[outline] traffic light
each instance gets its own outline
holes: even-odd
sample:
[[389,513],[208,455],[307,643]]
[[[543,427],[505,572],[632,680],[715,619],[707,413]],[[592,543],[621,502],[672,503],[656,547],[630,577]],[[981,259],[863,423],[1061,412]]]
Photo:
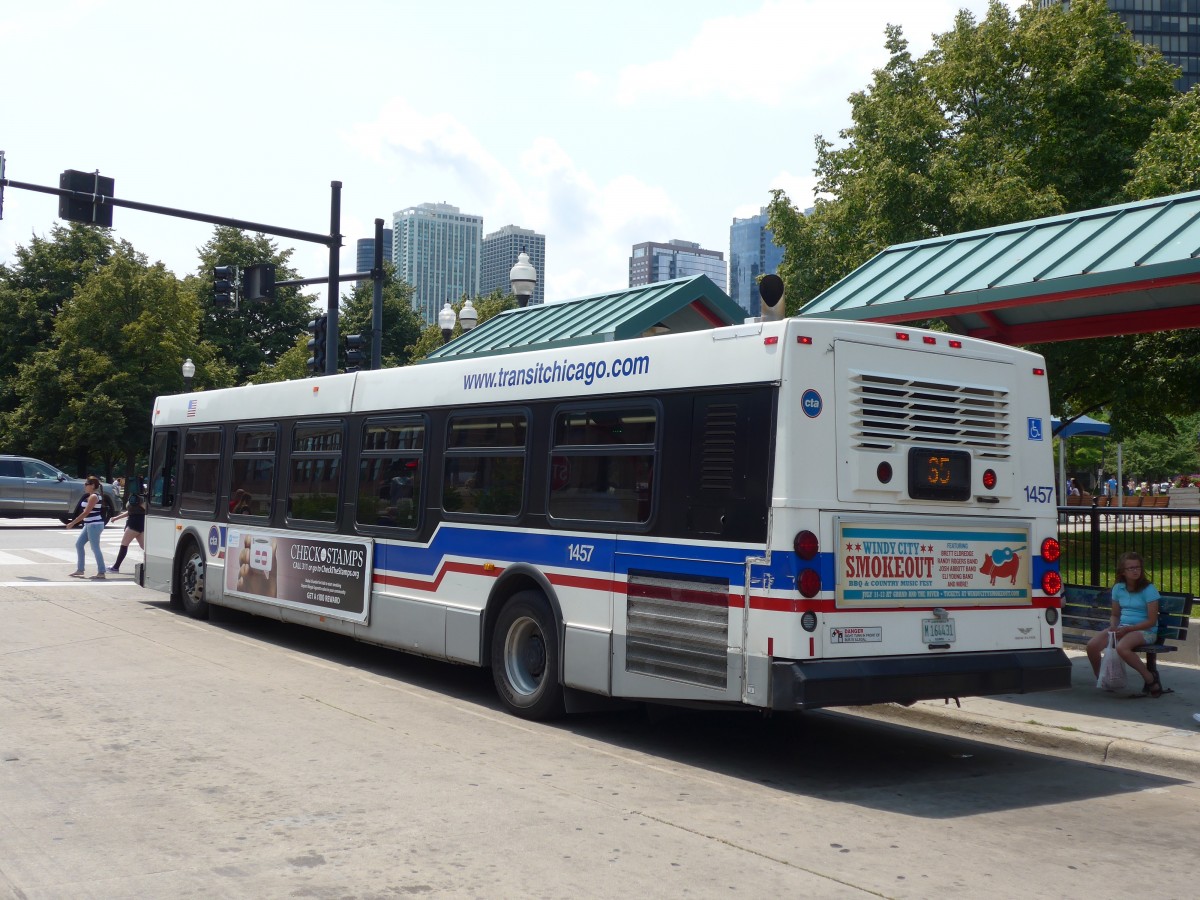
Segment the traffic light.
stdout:
[[[112,227],[113,209],[111,204],[94,202],[92,198],[78,199],[74,197],[60,196],[58,216],[64,220],[106,227]],[[114,179],[100,176],[96,173],[92,173],[75,170],[66,170],[60,176],[60,189],[75,191],[111,198],[114,194]]]
[[346,372],[354,372],[365,367],[366,357],[364,352],[365,336],[361,334],[345,336],[345,346]]
[[243,298],[247,301],[265,301],[274,299],[275,287],[275,265],[270,263],[250,265],[243,270],[241,285]]
[[309,340],[307,345],[311,355],[307,362],[308,368],[311,374],[318,375],[324,372],[326,356],[327,340],[327,326],[328,318],[327,314],[321,314],[309,323],[309,328],[313,336]]
[[234,282],[236,278],[236,271],[234,266],[219,266],[212,269],[214,284],[213,304],[218,307],[227,307],[234,304]]

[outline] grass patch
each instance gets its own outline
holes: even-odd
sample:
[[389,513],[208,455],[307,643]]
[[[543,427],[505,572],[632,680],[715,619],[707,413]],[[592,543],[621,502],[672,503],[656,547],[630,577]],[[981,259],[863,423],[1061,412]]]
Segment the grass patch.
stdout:
[[[1119,554],[1130,550],[1138,552],[1146,559],[1147,571],[1155,585],[1161,590],[1197,594],[1200,590],[1200,531],[1195,527],[1176,527],[1167,529],[1149,528],[1137,520],[1132,519],[1119,523],[1103,523],[1108,526],[1099,532],[1100,584],[1106,586],[1116,582],[1115,565]],[[1064,581],[1074,584],[1090,583],[1092,535],[1085,525],[1081,531],[1060,526],[1059,538],[1062,549],[1061,571]]]

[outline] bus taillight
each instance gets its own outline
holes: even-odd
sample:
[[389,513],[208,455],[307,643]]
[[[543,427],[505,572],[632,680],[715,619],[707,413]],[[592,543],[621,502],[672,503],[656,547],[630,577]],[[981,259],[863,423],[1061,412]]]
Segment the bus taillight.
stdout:
[[998,480],[996,472],[992,469],[988,468],[983,474],[982,481],[984,488],[990,491],[995,488]]
[[804,569],[800,572],[797,582],[798,589],[802,596],[806,598],[811,598],[821,591],[821,582],[819,574],[815,569]]
[[1061,553],[1061,548],[1057,539],[1053,538],[1046,538],[1041,545],[1041,555],[1044,561],[1048,563],[1055,563],[1060,559]]
[[804,530],[795,535],[793,543],[794,550],[796,554],[801,560],[808,561],[812,560],[817,554],[819,550],[819,542],[817,537],[812,531]]
[[1042,577],[1042,589],[1044,593],[1050,596],[1058,595],[1062,588],[1062,581],[1061,577],[1057,571],[1046,571]]

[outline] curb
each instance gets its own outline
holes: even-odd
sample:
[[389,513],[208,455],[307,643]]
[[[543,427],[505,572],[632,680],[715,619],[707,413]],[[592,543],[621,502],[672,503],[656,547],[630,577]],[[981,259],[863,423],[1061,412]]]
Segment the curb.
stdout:
[[842,710],[863,717],[905,726],[923,728],[953,735],[984,740],[1041,752],[1053,751],[1057,756],[1067,755],[1078,760],[1146,771],[1177,778],[1200,780],[1200,752],[1125,738],[1112,738],[1083,732],[981,716],[953,707],[944,710],[925,706],[903,707],[892,703]]

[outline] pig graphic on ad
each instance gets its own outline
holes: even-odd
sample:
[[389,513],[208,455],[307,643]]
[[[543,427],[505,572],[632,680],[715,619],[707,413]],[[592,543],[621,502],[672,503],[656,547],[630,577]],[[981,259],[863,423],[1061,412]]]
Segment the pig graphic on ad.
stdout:
[[[1016,584],[1020,562],[1020,558],[1016,550],[1006,547],[1001,549],[995,549],[984,558],[980,571],[984,575],[990,576],[991,584],[995,585],[997,579],[1009,578],[1012,585]],[[1016,549],[1023,550],[1024,546]]]

